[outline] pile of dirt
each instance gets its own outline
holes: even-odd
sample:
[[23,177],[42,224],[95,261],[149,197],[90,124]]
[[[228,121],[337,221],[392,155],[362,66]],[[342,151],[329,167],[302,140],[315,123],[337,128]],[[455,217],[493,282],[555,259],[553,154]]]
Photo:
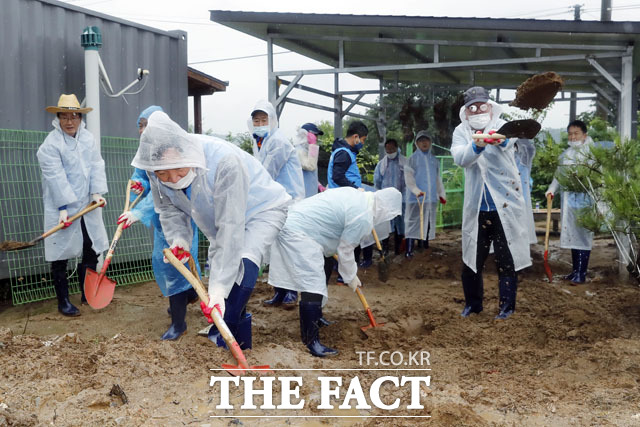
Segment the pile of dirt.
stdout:
[[536,109],[541,110],[547,107],[552,101],[564,83],[563,79],[555,72],[547,72],[532,76],[519,85],[516,91],[516,98],[509,104],[523,110]]
[[[551,267],[558,280],[548,284],[542,265],[542,245],[534,245],[534,266],[520,273],[516,313],[506,321],[494,321],[498,308],[497,275],[491,258],[487,263],[484,278],[484,312],[463,320],[459,315],[464,303],[460,280],[461,262],[459,232],[444,232],[426,249],[407,261],[402,255],[392,259],[389,283],[378,282],[376,266],[360,272],[365,294],[378,322],[386,322],[385,327],[360,331],[369,322],[358,299],[348,287],[331,283],[324,316],[335,323],[320,330],[322,343],[340,351],[337,357],[324,359],[312,357],[300,341],[299,312],[263,307],[261,301],[271,296],[273,289],[260,280],[247,309],[253,314],[253,349],[245,352],[250,364],[269,364],[279,376],[299,376],[304,379],[299,396],[307,401],[304,409],[294,411],[270,410],[238,410],[245,397],[233,388],[229,400],[236,410],[218,410],[219,386],[209,387],[210,375],[225,376],[219,365],[233,362],[231,355],[195,333],[206,324],[196,304],[188,307],[188,332],[178,342],[164,342],[158,339],[171,322],[166,312],[167,303],[153,283],[117,289],[113,303],[99,312],[82,305],[80,318],[64,318],[57,313],[54,300],[6,309],[0,314],[0,424],[17,425],[230,425],[308,425],[312,422],[342,425],[418,425],[421,419],[369,418],[365,415],[390,415],[383,410],[343,409],[318,410],[319,394],[317,376],[343,376],[346,381],[357,375],[364,390],[382,375],[412,375],[397,371],[374,372],[382,352],[398,352],[406,357],[415,351],[428,352],[429,365],[401,367],[430,368],[431,384],[419,388],[424,409],[393,414],[430,415],[431,425],[637,425],[640,418],[640,396],[637,392],[640,375],[640,291],[636,285],[611,281],[616,248],[606,240],[597,240],[591,260],[591,273],[587,285],[575,287],[559,280],[560,275],[569,273],[570,252],[558,249],[556,240],[551,241]],[[386,404],[399,397],[403,409],[411,398],[411,390],[386,384],[381,391]],[[277,415],[315,416],[326,415],[347,415],[361,418],[268,418]],[[126,395],[128,402],[111,392],[116,383]],[[361,352],[372,351],[375,357],[368,365]],[[219,417],[236,415],[259,415],[260,419]],[[276,387],[274,402],[280,402],[280,390]],[[335,369],[359,369],[345,374]],[[400,368],[380,365],[376,368]]]

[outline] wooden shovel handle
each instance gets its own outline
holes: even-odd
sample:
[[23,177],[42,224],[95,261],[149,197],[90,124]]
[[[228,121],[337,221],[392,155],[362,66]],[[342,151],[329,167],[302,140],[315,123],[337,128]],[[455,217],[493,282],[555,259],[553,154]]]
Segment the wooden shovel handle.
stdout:
[[[426,199],[426,195],[422,195],[424,196],[420,196],[416,197],[418,201],[420,210],[420,240],[423,240],[425,236],[424,235],[424,204]],[[422,197],[422,201],[421,202],[420,197]]]
[[548,249],[548,246],[550,230],[551,216],[552,204],[552,200],[553,196],[549,193],[547,196],[547,211],[546,220],[545,241],[545,253]]
[[[86,214],[94,210],[99,207],[101,207],[105,204],[99,204],[94,201],[92,201],[89,205],[82,210],[77,213],[70,218],[69,217],[69,222],[73,222],[81,217]],[[60,223],[46,232],[37,239],[36,240],[44,239],[44,238],[48,237],[58,231],[64,227],[64,223]]]
[[130,192],[132,184],[132,180],[128,180],[126,189],[125,194],[126,200],[125,198],[125,203],[124,212],[126,212],[129,210],[130,196]]
[[496,133],[492,134],[473,134],[472,137],[474,139],[492,139],[497,140],[502,139],[506,139],[508,138],[504,135]]
[[364,295],[360,290],[359,288],[356,288],[356,293],[360,300],[365,310],[369,310],[370,308],[366,299]]
[[382,252],[382,247],[376,231],[375,228],[373,228],[372,233],[373,236],[376,244],[377,249],[381,252]]

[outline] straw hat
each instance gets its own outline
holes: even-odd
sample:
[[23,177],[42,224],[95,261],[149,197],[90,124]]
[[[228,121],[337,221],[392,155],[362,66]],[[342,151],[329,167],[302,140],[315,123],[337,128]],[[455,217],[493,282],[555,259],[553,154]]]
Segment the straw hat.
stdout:
[[92,108],[81,108],[80,104],[75,94],[62,94],[59,98],[57,106],[49,106],[45,108],[46,111],[52,113],[63,113],[68,112],[85,114],[93,110]]

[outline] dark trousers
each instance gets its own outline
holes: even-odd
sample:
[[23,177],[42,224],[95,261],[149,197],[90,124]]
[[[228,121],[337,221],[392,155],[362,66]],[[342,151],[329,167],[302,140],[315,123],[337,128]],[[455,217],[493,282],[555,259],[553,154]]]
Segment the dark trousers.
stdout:
[[[83,239],[83,243],[82,260],[78,267],[78,278],[83,300],[84,302],[84,280],[87,268],[95,269],[97,265],[98,256],[92,248],[92,242],[89,236],[84,221],[84,217],[81,220],[81,227]],[[60,260],[51,262],[51,272],[58,299],[68,298],[68,282],[66,273],[68,260]]]
[[482,309],[483,287],[482,274],[485,262],[490,250],[491,243],[493,243],[496,264],[498,271],[499,279],[516,277],[513,258],[511,254],[505,234],[497,211],[480,211],[478,217],[478,232],[476,262],[476,273],[466,265],[463,265],[462,278],[462,282],[466,301],[466,305],[471,306],[475,309]]
[[334,258],[332,257],[324,257],[324,269],[326,280],[327,286],[328,284],[331,276],[336,262]]

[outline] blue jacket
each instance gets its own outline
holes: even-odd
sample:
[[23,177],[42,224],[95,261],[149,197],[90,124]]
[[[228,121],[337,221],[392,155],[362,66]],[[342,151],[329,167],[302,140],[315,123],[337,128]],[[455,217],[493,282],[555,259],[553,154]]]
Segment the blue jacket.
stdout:
[[337,138],[334,142],[328,168],[327,176],[328,180],[328,188],[347,187],[359,188],[362,184],[361,178],[358,166],[356,161],[356,157],[358,150],[351,146],[343,139]]

